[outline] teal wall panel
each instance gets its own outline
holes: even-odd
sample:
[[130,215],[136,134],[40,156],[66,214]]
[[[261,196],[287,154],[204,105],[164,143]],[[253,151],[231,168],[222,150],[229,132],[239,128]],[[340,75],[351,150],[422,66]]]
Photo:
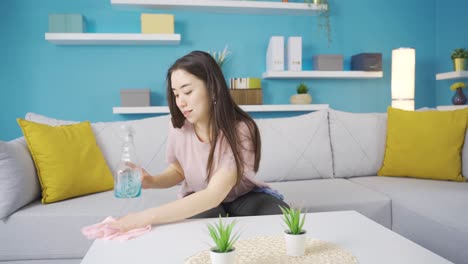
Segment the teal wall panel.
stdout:
[[[165,105],[165,77],[167,69],[176,59],[192,50],[222,50],[227,44],[232,53],[224,71],[227,77],[260,77],[265,69],[265,55],[269,37],[273,35],[303,36],[303,57],[304,71],[312,68],[312,56],[319,54],[342,54],[345,58],[345,70],[350,68],[350,56],[363,52],[382,52],[384,77],[380,79],[292,80],[263,80],[264,104],[287,104],[298,83],[303,82],[309,85],[314,103],[327,104],[336,109],[355,112],[385,112],[390,102],[391,50],[400,47],[415,47],[417,56],[416,77],[416,107],[433,107],[447,96],[439,91],[443,84],[435,81],[435,74],[439,67],[446,67],[440,62],[445,49],[466,44],[466,39],[457,44],[448,40],[456,40],[443,28],[453,24],[451,9],[433,0],[394,1],[372,0],[359,0],[347,1],[331,0],[331,18],[332,42],[330,46],[324,33],[318,29],[319,16],[278,16],[235,14],[213,14],[201,12],[169,11],[175,15],[175,31],[181,34],[182,40],[179,46],[57,46],[44,40],[44,34],[48,28],[48,15],[52,13],[79,13],[85,16],[87,23],[86,32],[113,33],[138,33],[140,29],[140,14],[159,12],[151,9],[127,9],[112,7],[109,0],[74,0],[70,1],[52,0],[2,0],[0,4],[0,27],[2,40],[0,44],[0,94],[2,104],[0,114],[0,140],[9,140],[22,135],[15,120],[29,112],[34,112],[56,118],[70,120],[111,121],[146,117],[150,115],[112,115],[112,107],[120,105],[119,92],[120,88],[150,88],[152,105]],[[284,116],[288,113],[256,114],[256,116]],[[449,0],[459,6],[468,7],[462,0]],[[442,43],[441,38],[447,39],[447,43]]]

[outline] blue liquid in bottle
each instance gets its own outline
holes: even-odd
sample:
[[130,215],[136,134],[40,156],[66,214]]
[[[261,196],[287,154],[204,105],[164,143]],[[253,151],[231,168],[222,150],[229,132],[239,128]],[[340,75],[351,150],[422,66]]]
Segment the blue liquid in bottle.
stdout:
[[141,196],[141,174],[138,170],[129,168],[124,171],[119,172],[119,179],[116,186],[115,185],[114,191],[115,197],[120,198],[135,198]]
[[122,148],[122,153],[120,162],[116,170],[114,177],[114,194],[116,198],[136,198],[140,196],[142,187],[141,184],[141,177],[142,173],[140,168],[138,167],[137,162],[135,147],[133,141],[133,132],[132,127],[126,126],[122,128],[125,134],[123,143]]

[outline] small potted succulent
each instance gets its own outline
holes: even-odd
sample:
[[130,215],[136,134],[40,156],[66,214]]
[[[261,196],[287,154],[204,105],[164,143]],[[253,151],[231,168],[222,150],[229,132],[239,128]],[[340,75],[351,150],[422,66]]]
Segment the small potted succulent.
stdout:
[[312,103],[312,98],[310,94],[308,94],[309,89],[308,88],[306,84],[302,83],[301,83],[296,87],[297,94],[291,96],[290,101],[291,104],[308,104]]
[[211,262],[214,264],[232,264],[236,263],[236,258],[234,244],[240,236],[237,234],[233,234],[232,232],[236,222],[234,221],[228,224],[226,219],[224,222],[220,214],[218,223],[213,225],[208,223],[208,228],[210,235],[214,242],[215,246],[211,248],[210,253]]
[[454,49],[451,54],[451,59],[453,60],[454,70],[457,71],[462,71],[466,70],[467,61],[468,57],[468,50],[467,50],[463,48],[456,48],[458,49]]
[[290,256],[303,256],[305,252],[306,238],[306,232],[303,228],[306,214],[302,214],[302,219],[301,216],[301,210],[299,209],[288,208],[280,206],[280,208],[283,214],[283,220],[286,224],[288,228],[285,232],[286,254]]
[[450,88],[453,91],[455,91],[455,93],[453,97],[452,98],[452,103],[455,105],[462,105],[466,104],[467,100],[467,98],[463,92],[462,89],[466,87],[465,83],[461,82],[457,82],[453,84],[452,84]]

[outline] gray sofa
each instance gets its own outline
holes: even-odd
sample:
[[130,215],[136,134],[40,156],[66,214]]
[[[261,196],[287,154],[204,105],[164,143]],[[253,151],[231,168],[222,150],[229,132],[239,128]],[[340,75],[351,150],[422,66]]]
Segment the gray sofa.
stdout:
[[[305,208],[310,212],[345,210],[355,210],[371,219],[428,249],[456,263],[468,263],[468,204],[468,183],[464,183],[404,178],[375,176],[383,161],[386,133],[386,114],[355,114],[332,110],[326,110],[294,117],[256,120],[261,132],[263,145],[261,166],[257,177],[271,183],[272,187],[282,193],[290,204]],[[99,222],[109,215],[117,216],[168,202],[176,198],[177,187],[160,190],[144,190],[141,199],[129,200],[119,200],[113,197],[112,191],[93,194],[46,205],[41,204],[36,194],[31,201],[24,201],[25,205],[0,222],[0,261],[15,263],[79,263],[92,243],[79,233],[82,227]],[[136,130],[135,142],[141,164],[151,173],[156,173],[165,167],[165,142],[169,121],[168,115],[126,122],[131,124]],[[115,169],[120,153],[118,127],[124,122],[92,123],[92,126],[99,145],[110,168]],[[28,113],[25,119],[52,125],[74,123]],[[468,175],[468,160],[463,160],[464,175]]]

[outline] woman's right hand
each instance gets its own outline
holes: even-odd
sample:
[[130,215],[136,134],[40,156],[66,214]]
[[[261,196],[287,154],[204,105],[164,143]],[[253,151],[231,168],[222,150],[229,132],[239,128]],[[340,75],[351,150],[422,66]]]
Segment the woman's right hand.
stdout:
[[130,166],[133,169],[137,169],[137,168],[141,170],[141,184],[143,189],[148,189],[153,188],[154,181],[153,183],[154,178],[144,169],[130,162],[126,162],[126,165]]
[[142,174],[141,180],[142,188],[144,189],[148,189],[153,188],[154,180],[153,176],[149,175],[143,168],[141,168]]

